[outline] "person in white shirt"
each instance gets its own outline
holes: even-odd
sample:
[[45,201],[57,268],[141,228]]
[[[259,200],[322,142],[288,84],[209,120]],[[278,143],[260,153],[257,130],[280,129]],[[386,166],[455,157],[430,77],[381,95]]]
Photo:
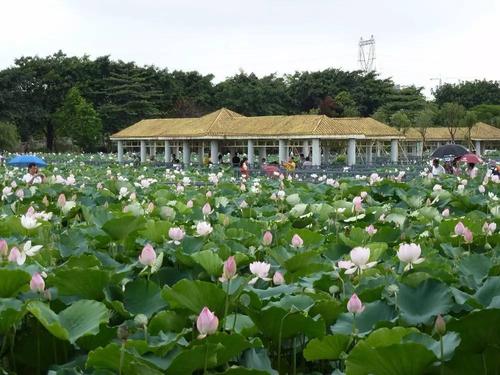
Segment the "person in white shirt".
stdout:
[[433,160],[432,171],[432,175],[437,176],[444,174],[446,174],[444,167],[439,164],[439,159],[435,159]]
[[39,173],[37,165],[34,163],[30,163],[28,166],[28,173],[25,174],[22,179],[25,182],[29,185],[42,183],[44,181],[45,177],[43,174]]

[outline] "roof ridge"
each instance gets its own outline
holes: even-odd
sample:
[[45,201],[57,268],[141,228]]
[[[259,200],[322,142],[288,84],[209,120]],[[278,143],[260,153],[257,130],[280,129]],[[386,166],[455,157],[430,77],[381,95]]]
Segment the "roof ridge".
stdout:
[[324,120],[328,117],[327,116],[323,114],[322,116],[321,114],[316,125],[312,131],[313,135],[314,134],[322,122]]

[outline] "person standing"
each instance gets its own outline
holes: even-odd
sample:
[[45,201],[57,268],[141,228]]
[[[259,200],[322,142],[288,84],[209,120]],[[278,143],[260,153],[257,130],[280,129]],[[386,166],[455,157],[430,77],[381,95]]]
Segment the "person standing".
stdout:
[[432,171],[432,175],[437,176],[441,175],[446,174],[446,172],[442,165],[439,164],[439,159],[435,159],[433,160]]
[[245,157],[241,160],[240,165],[240,170],[241,176],[245,178],[249,178],[250,174],[249,169],[247,162],[248,159]]
[[45,178],[45,176],[39,172],[37,165],[34,163],[30,163],[28,166],[28,172],[23,176],[22,180],[28,184],[28,185],[37,184],[44,182]]

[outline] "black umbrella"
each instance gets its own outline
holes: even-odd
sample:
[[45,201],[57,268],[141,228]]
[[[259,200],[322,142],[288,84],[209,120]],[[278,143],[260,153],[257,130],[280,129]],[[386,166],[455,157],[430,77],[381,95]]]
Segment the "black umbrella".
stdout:
[[449,144],[439,147],[432,153],[431,157],[436,158],[443,158],[448,156],[459,157],[469,153],[469,151],[463,146],[455,144]]

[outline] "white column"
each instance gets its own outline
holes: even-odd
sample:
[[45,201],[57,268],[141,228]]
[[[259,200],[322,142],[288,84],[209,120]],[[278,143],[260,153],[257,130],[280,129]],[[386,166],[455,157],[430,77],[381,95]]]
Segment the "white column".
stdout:
[[329,144],[325,142],[323,149],[323,160],[324,164],[329,164],[330,160],[330,146]]
[[118,162],[121,163],[123,162],[123,141],[119,140],[118,142],[117,140],[117,150]]
[[398,159],[398,140],[396,139],[392,139],[391,142],[391,162],[396,163],[397,163]]
[[477,140],[475,142],[475,147],[476,155],[479,156],[481,155],[481,141]]
[[188,168],[190,163],[190,145],[188,141],[183,141],[182,145],[183,151],[183,163],[185,168]]
[[170,143],[168,140],[165,140],[164,147],[164,161],[167,163],[171,162],[172,159],[172,155]]
[[350,166],[355,165],[356,163],[356,140],[354,139],[350,139],[348,140],[347,155],[347,165]]
[[218,141],[216,140],[211,140],[210,143],[210,158],[213,165],[214,163],[214,165],[218,163],[219,145]]
[[366,156],[367,164],[372,164],[373,162],[373,142],[369,141],[369,142],[367,145],[366,153],[368,154]]
[[423,157],[423,141],[418,141],[416,144],[416,155],[419,157]]
[[266,158],[266,162],[267,160],[267,148],[265,147],[261,147],[260,150],[259,156],[261,160],[258,161],[261,162],[262,162],[262,158]]
[[287,153],[286,141],[282,139],[280,139],[279,142],[279,162],[280,164],[287,161],[288,160]]
[[141,163],[145,163],[146,161],[146,141],[142,140],[140,142],[140,159]]
[[252,166],[254,162],[254,142],[252,139],[248,139],[247,144],[247,151],[248,165]]
[[304,140],[303,143],[302,152],[304,156],[304,158],[306,158],[308,157],[310,152],[309,146],[309,142],[308,140]]
[[320,140],[318,139],[312,139],[312,165],[315,166],[320,166],[321,164],[321,157]]

